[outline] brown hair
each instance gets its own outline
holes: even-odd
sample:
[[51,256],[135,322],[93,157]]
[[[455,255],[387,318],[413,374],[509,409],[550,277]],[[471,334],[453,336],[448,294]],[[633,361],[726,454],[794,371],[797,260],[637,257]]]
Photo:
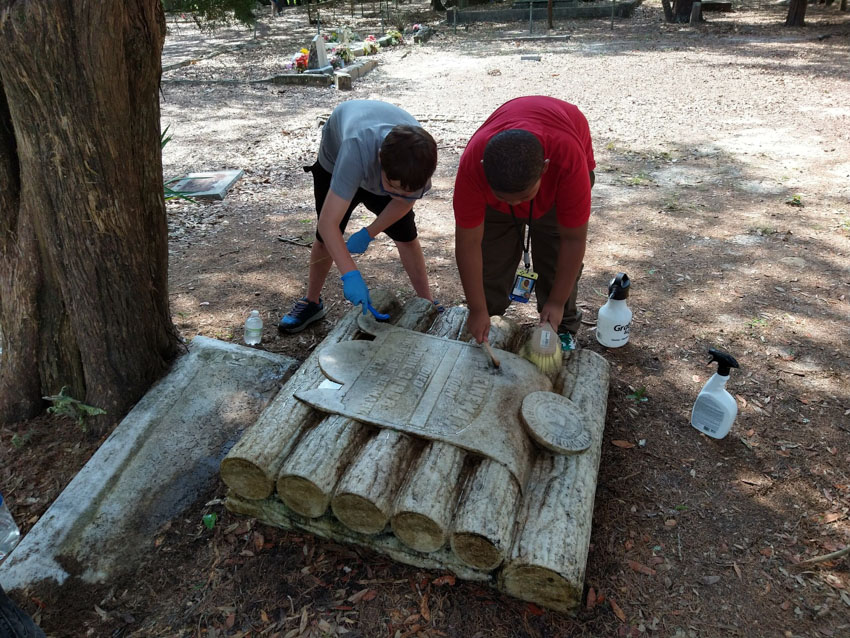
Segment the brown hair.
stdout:
[[389,180],[398,181],[404,190],[413,192],[424,188],[435,171],[437,162],[437,146],[431,135],[420,126],[398,125],[393,128],[383,140],[379,154],[381,166]]
[[488,183],[493,191],[500,193],[520,193],[533,185],[542,176],[545,160],[543,146],[538,138],[531,132],[521,129],[508,129],[493,136],[486,145],[483,157],[483,169]]

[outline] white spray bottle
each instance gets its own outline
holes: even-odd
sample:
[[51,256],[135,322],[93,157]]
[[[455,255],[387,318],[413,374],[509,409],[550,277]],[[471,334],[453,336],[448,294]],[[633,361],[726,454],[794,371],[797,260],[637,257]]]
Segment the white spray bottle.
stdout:
[[738,368],[739,364],[732,356],[723,352],[710,347],[709,352],[711,358],[708,363],[718,361],[718,371],[705,383],[694,404],[691,417],[691,423],[695,428],[709,436],[720,440],[727,435],[736,417],[738,411],[736,400],[725,388],[732,367]]
[[597,319],[596,336],[599,343],[608,348],[622,347],[628,343],[632,316],[632,312],[628,307],[626,301],[628,297],[630,288],[630,281],[628,275],[624,273],[618,273],[608,286],[608,300],[599,310]]

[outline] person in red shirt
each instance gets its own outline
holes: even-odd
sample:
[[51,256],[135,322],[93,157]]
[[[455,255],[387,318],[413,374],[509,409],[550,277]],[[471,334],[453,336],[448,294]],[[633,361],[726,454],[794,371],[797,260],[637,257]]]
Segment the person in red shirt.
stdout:
[[576,106],[551,97],[529,96],[514,99],[499,107],[473,135],[461,157],[455,184],[453,203],[456,226],[456,260],[470,312],[467,328],[479,343],[487,340],[491,315],[503,315],[513,296],[529,283],[517,279],[518,267],[537,274],[535,289],[540,324],[549,323],[560,333],[574,336],[580,326],[581,312],[576,305],[577,287],[585,251],[595,165],[588,122]]

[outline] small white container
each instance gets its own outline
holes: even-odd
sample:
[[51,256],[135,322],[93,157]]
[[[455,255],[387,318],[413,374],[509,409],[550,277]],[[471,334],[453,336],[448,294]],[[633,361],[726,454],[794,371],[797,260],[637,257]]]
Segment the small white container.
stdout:
[[738,362],[730,355],[710,347],[709,352],[711,356],[710,362],[718,361],[718,370],[704,385],[695,402],[692,410],[691,423],[694,428],[715,439],[723,439],[728,433],[737,415],[738,408],[736,400],[725,388],[729,379],[730,369],[739,367]]
[[597,319],[596,334],[597,341],[602,345],[608,348],[614,348],[621,347],[627,344],[629,340],[632,312],[628,307],[626,301],[628,297],[630,288],[630,281],[626,273],[618,273],[608,286],[609,296],[608,300],[599,310]]
[[20,539],[20,531],[11,514],[3,498],[2,494],[0,494],[0,561],[1,563],[14,548]]
[[257,345],[261,342],[263,327],[263,323],[258,310],[252,310],[245,323],[244,330],[244,342],[248,345]]

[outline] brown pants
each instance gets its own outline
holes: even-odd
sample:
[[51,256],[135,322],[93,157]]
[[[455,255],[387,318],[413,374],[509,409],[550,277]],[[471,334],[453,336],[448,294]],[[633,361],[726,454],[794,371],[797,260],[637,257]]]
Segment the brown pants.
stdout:
[[[514,221],[512,216],[487,207],[482,245],[484,291],[489,315],[503,315],[511,302],[510,295],[518,265],[522,257],[523,246],[519,231],[527,226],[527,220]],[[556,211],[554,207],[541,218],[533,220],[531,226],[531,257],[533,269],[538,275],[535,291],[538,313],[542,308],[550,295],[555,277],[560,243]],[[559,333],[569,332],[575,335],[580,327],[582,312],[576,305],[578,283],[583,269],[582,264],[571,294],[564,307],[563,319],[557,329]]]

